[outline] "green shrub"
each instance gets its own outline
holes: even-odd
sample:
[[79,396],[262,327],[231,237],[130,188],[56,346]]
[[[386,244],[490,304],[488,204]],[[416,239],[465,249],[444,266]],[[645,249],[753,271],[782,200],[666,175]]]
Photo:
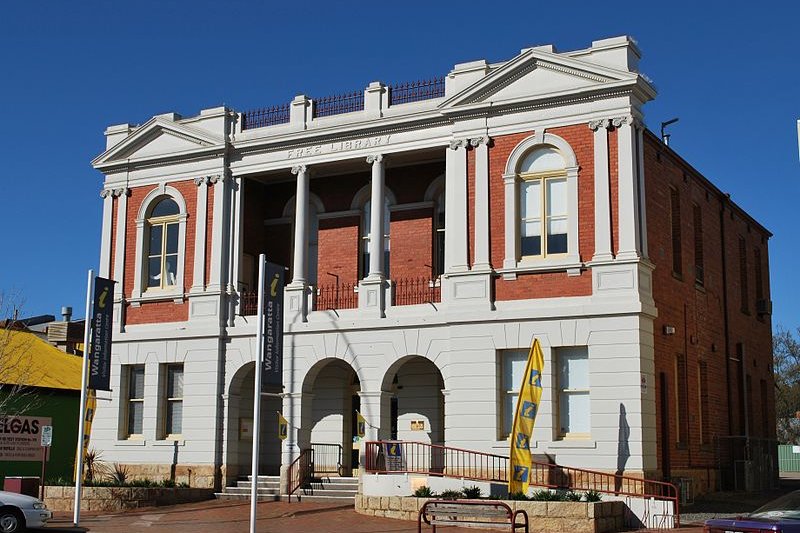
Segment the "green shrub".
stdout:
[[593,490],[589,490],[584,494],[585,501],[590,502],[597,502],[601,501],[601,494],[598,492]]
[[560,501],[563,499],[561,495],[546,489],[536,491],[531,495],[530,499],[534,501]]
[[521,491],[520,491],[509,494],[508,499],[511,500],[525,501],[529,500],[529,499],[525,493]]
[[435,493],[427,486],[423,485],[414,491],[413,496],[418,497],[424,497],[429,498],[435,496]]
[[463,497],[463,493],[461,491],[453,490],[444,490],[439,496],[439,498],[447,500],[454,500],[459,499]]
[[465,487],[462,491],[466,499],[478,499],[482,498],[482,490],[478,485],[474,485],[469,487]]
[[579,502],[582,498],[581,494],[575,492],[571,490],[568,491],[564,493],[563,494],[563,499],[566,501]]

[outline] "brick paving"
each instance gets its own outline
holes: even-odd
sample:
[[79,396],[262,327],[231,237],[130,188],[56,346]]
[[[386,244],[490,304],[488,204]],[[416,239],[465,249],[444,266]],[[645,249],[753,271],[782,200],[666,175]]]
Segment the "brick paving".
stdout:
[[[249,532],[249,502],[237,503],[211,501],[199,503],[144,509],[121,513],[83,512],[81,516],[81,528],[72,528],[72,514],[64,512],[56,512],[54,518],[43,531],[54,532],[64,532],[89,531],[95,533],[147,532],[152,533],[198,533],[208,531],[217,531],[224,533]],[[326,533],[352,532],[357,533],[409,533],[418,531],[416,522],[374,517],[357,514],[352,505],[330,504],[307,502],[260,502],[258,506],[258,532],[265,533],[313,532]],[[463,533],[477,530],[449,527],[444,530],[450,533]],[[422,529],[428,532],[432,529],[427,526]]]

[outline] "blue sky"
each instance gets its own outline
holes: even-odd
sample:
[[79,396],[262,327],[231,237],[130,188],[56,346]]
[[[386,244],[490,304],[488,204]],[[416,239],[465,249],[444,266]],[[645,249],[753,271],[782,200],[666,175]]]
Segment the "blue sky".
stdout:
[[83,316],[86,270],[97,266],[100,238],[102,177],[89,163],[104,147],[103,131],[108,124],[144,122],[154,114],[175,111],[189,117],[204,108],[225,104],[239,110],[285,102],[298,93],[320,96],[364,88],[370,81],[400,82],[443,75],[457,62],[484,58],[493,61],[510,58],[525,46],[552,43],[560,50],[584,48],[597,39],[623,34],[635,36],[643,52],[642,70],[655,82],[660,95],[645,107],[647,125],[656,132],[661,121],[680,116],[680,122],[671,127],[673,148],[774,233],[769,247],[774,326],[800,327],[800,295],[794,270],[798,255],[797,219],[800,182],[796,121],[800,116],[800,78],[798,36],[800,5],[796,2],[523,2],[315,2],[270,4],[266,2],[144,1],[130,2],[8,2],[0,15],[0,102],[0,218],[3,227],[0,254],[0,291],[15,295],[24,303],[24,314],[58,314],[62,305],[73,305],[76,316]]

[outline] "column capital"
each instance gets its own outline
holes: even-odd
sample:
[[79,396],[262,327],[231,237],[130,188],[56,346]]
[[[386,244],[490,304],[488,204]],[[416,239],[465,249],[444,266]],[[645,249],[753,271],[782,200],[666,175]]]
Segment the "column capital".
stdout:
[[611,119],[611,124],[616,128],[620,127],[627,124],[633,126],[634,124],[634,117],[631,115],[623,115],[625,116],[615,117]]
[[372,154],[368,156],[367,155],[366,162],[369,164],[380,163],[382,162],[384,158],[383,154]]
[[454,139],[449,142],[449,149],[454,151],[462,148],[466,148],[469,144],[469,139]]
[[214,185],[218,183],[224,183],[225,180],[227,176],[218,174],[217,175],[213,175],[209,176],[206,177],[207,183],[210,185]]
[[115,197],[121,197],[125,196],[125,197],[129,196],[131,191],[130,188],[126,187],[121,187],[123,188],[117,188],[112,191],[112,196]]
[[482,145],[488,145],[491,140],[491,138],[488,135],[477,137],[469,140],[469,144],[473,147],[478,147]]
[[293,175],[297,175],[303,173],[303,174],[307,173],[308,169],[309,168],[305,165],[296,165],[291,168],[291,172]]
[[104,199],[110,197],[114,198],[113,197],[113,190],[111,189],[102,189],[100,192],[100,197]]
[[594,120],[588,122],[588,126],[592,131],[596,131],[601,128],[606,129],[610,126],[611,120],[607,118],[602,119]]

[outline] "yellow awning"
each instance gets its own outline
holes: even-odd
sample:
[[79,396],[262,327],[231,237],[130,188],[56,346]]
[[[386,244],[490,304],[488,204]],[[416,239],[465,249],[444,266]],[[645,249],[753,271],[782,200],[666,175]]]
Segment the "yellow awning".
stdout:
[[81,357],[64,353],[31,333],[0,329],[0,383],[12,384],[79,391],[81,386]]

